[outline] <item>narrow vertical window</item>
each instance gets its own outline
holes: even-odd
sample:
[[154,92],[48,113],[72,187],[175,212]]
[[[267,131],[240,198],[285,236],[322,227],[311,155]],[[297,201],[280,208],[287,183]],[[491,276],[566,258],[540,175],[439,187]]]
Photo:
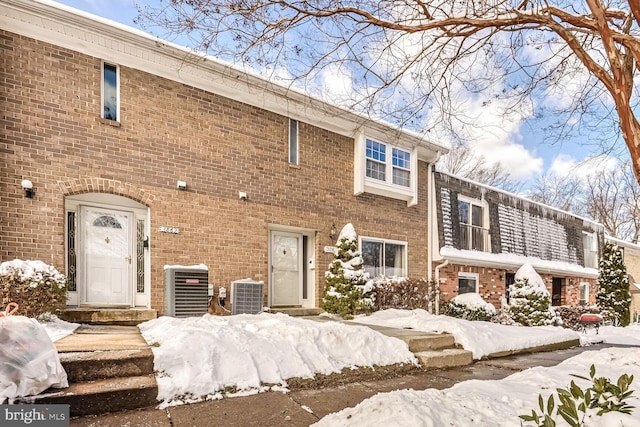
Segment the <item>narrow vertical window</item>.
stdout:
[[394,148],[392,150],[393,176],[393,184],[400,185],[406,187],[410,187],[410,153]]
[[102,97],[103,113],[102,117],[108,120],[119,121],[118,82],[118,70],[117,66],[106,63],[103,63]]
[[138,293],[145,293],[145,261],[144,252],[145,230],[145,220],[138,220],[136,227],[136,240],[137,244],[136,259],[136,287]]
[[299,163],[298,128],[298,120],[289,119],[289,163],[296,165]]
[[67,212],[67,265],[68,291],[73,292],[77,291],[77,269],[76,240],[75,238],[76,234],[76,212]]

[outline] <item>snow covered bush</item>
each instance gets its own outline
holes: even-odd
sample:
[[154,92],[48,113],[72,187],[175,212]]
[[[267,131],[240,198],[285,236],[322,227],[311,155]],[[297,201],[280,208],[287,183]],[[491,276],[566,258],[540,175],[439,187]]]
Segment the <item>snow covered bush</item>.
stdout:
[[600,274],[597,280],[598,290],[596,296],[596,303],[602,312],[608,312],[612,315],[614,324],[626,326],[630,323],[630,308],[631,300],[628,277],[626,267],[623,261],[622,254],[617,245],[607,241],[605,241],[603,252],[599,265]]
[[0,264],[0,293],[2,297],[2,310],[10,302],[15,302],[20,306],[17,314],[30,317],[35,317],[46,312],[53,312],[57,309],[64,308],[66,304],[67,278],[53,267],[41,261],[28,261],[16,259]]
[[513,320],[524,326],[535,326],[552,325],[555,321],[555,315],[551,308],[551,303],[550,294],[542,279],[530,264],[525,264],[516,272],[515,281],[510,288],[510,303],[508,311]]
[[464,293],[453,298],[446,303],[443,308],[443,314],[453,317],[474,321],[490,321],[491,319],[496,313],[495,307],[491,304],[484,301],[480,295],[474,292],[469,293]]
[[336,314],[346,319],[350,319],[358,312],[366,312],[372,309],[374,295],[372,291],[372,283],[367,284],[368,274],[364,271],[363,260],[360,253],[357,249],[357,237],[353,225],[349,223],[344,227],[339,235],[333,260],[325,274],[325,285],[322,306],[326,312]]
[[423,309],[429,311],[434,304],[435,298],[435,294],[434,285],[424,278],[417,279],[407,278],[394,278],[379,276],[373,279],[373,286],[375,294],[374,310],[380,310],[393,308],[410,310],[417,309]]

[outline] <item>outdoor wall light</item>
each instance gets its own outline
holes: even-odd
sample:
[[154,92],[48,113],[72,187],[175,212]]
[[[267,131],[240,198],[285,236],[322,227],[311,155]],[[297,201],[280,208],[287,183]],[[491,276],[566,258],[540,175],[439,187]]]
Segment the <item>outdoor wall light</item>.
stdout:
[[187,189],[187,183],[184,181],[179,181],[181,180],[177,181],[177,187],[179,190],[186,191]]
[[334,240],[337,234],[337,231],[335,223],[333,223],[330,230],[329,235],[330,239]]
[[24,196],[27,198],[33,198],[34,194],[33,185],[33,183],[29,180],[26,179],[21,182],[21,185],[24,191]]

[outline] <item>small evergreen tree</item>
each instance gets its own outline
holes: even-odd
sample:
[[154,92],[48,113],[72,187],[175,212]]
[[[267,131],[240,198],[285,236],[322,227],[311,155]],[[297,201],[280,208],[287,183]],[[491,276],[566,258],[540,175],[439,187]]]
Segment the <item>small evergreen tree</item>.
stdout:
[[353,225],[349,223],[342,230],[338,238],[334,259],[325,273],[325,286],[323,300],[323,309],[329,313],[337,314],[346,319],[350,319],[359,310],[369,309],[372,305],[371,300],[372,294],[365,286],[369,275],[364,271],[363,260],[357,248],[356,234]]
[[630,321],[630,306],[631,300],[628,277],[626,267],[623,262],[622,254],[617,245],[607,241],[605,241],[603,252],[599,265],[600,274],[597,280],[598,290],[596,296],[596,301],[597,305],[602,312],[607,312],[612,315],[617,323],[622,326],[627,326]]
[[516,272],[515,281],[510,288],[510,303],[509,312],[512,319],[517,322],[525,326],[539,326],[550,325],[554,323],[555,317],[554,313],[550,310],[551,301],[549,292],[540,276],[535,271],[531,265],[525,264]]

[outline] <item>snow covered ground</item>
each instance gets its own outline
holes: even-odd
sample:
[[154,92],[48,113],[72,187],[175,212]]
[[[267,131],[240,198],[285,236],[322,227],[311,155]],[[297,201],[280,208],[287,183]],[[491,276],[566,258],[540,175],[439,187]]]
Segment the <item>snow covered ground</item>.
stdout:
[[[256,393],[267,390],[286,390],[286,379],[339,372],[344,368],[417,362],[403,341],[385,336],[357,323],[364,323],[435,332],[448,332],[477,358],[496,352],[530,347],[580,337],[585,345],[598,339],[608,343],[640,346],[640,326],[636,324],[625,328],[602,327],[598,336],[592,328],[582,335],[557,327],[528,328],[462,320],[444,316],[433,316],[421,310],[385,310],[366,317],[359,317],[350,322],[317,321],[278,314],[243,315],[223,317],[206,315],[201,317],[183,319],[164,317],[143,323],[140,327],[143,336],[153,349],[158,376],[159,398],[164,406],[221,398],[223,394],[236,395]],[[587,375],[591,364],[596,363],[597,373],[615,380],[623,373],[634,374],[636,418],[628,419],[619,415],[610,416],[612,424],[586,424],[591,425],[640,425],[640,351],[636,348],[617,348],[584,353],[556,367],[530,369],[499,381],[466,381],[446,390],[402,391],[377,395],[355,407],[329,416],[318,425],[409,425],[413,426],[468,425],[519,425],[518,415],[528,413],[537,406],[537,393],[547,396],[558,387],[566,387],[572,379],[569,374]],[[58,321],[45,326],[50,336],[59,337],[73,330],[73,326]]]

